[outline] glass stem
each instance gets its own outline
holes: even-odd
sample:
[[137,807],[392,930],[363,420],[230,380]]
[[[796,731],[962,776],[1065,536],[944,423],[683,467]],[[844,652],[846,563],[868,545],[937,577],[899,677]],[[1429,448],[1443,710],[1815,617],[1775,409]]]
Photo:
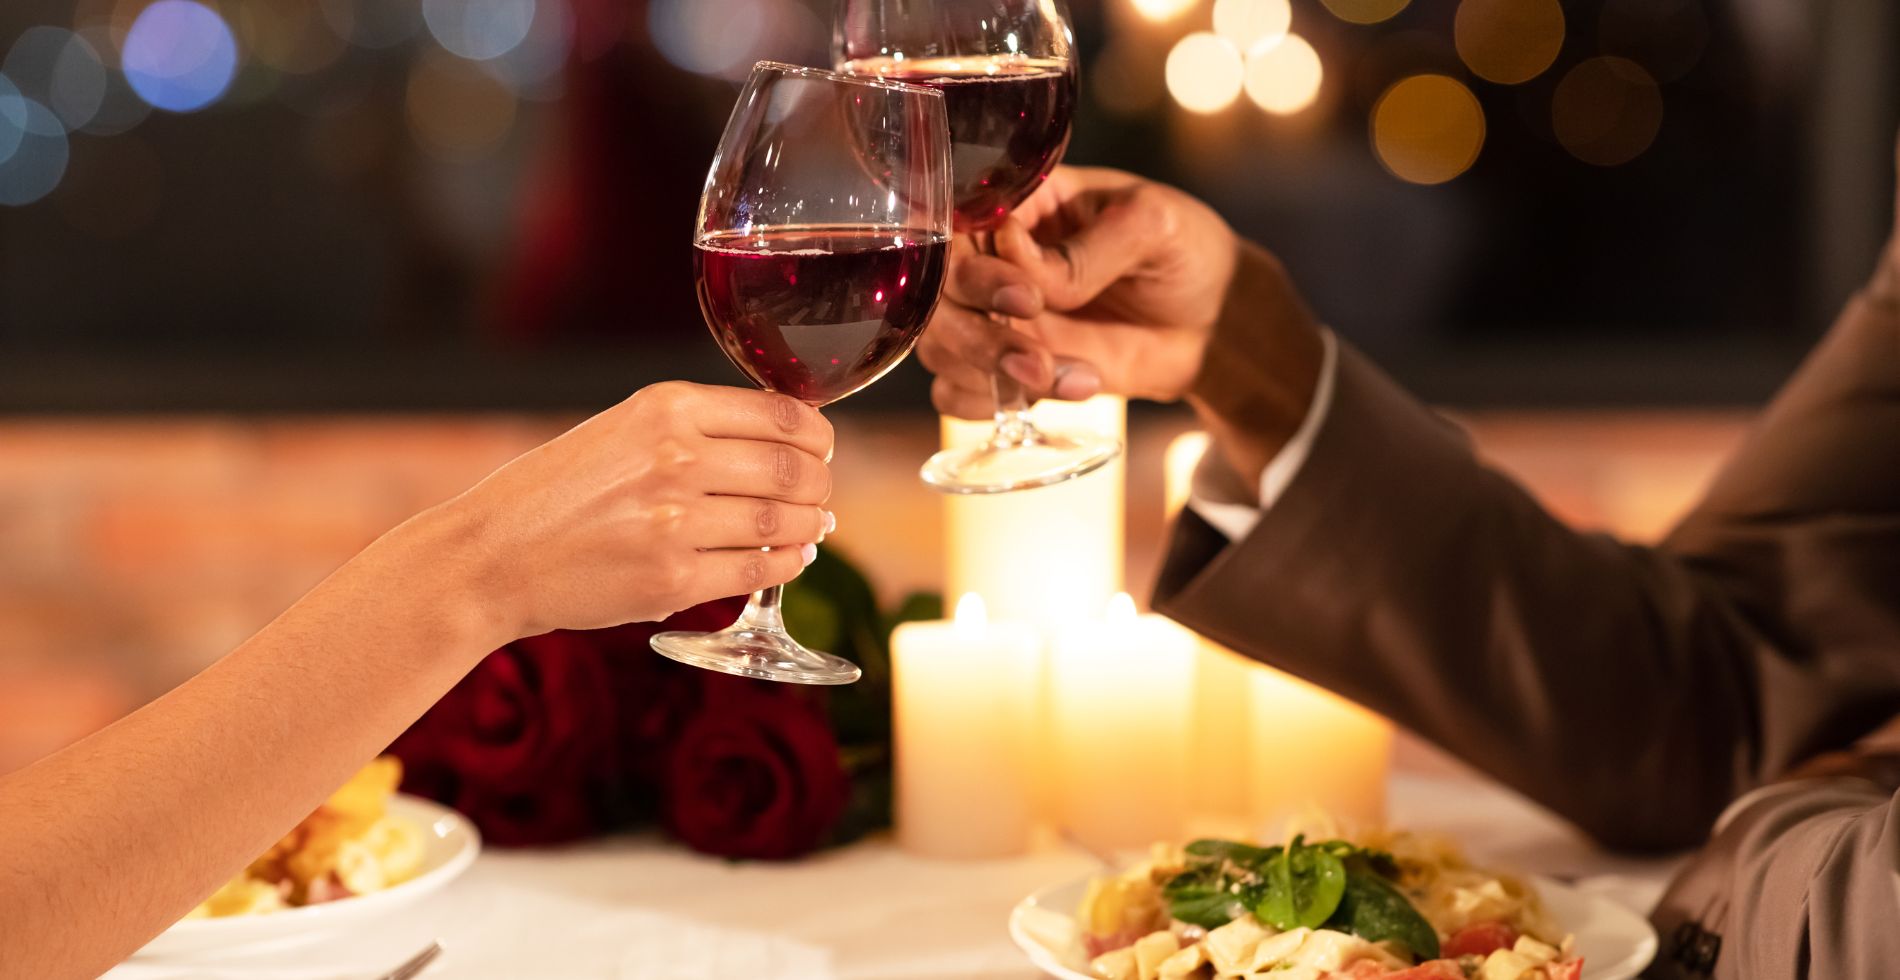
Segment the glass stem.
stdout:
[[1030,416],[1029,405],[1022,384],[999,371],[991,376],[992,389],[995,400],[995,431],[991,440],[993,446],[1013,448],[1031,444],[1037,441],[1037,433]]
[[732,629],[783,633],[785,630],[780,608],[783,586],[776,585],[752,594],[746,606]]

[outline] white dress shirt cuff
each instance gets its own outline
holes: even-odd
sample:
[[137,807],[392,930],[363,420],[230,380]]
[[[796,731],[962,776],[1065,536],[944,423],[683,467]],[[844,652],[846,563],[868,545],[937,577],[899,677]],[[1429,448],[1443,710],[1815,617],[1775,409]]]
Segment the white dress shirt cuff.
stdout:
[[1216,486],[1197,478],[1187,505],[1197,515],[1233,542],[1245,538],[1268,509],[1283,495],[1310,455],[1312,445],[1329,412],[1336,380],[1337,342],[1331,331],[1322,331],[1322,362],[1312,401],[1299,427],[1289,441],[1268,463],[1261,472],[1258,501],[1236,500]]

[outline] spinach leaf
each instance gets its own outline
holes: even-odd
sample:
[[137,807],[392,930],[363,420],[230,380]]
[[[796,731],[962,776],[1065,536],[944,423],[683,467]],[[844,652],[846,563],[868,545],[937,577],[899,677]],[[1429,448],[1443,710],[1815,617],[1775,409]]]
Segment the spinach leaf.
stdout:
[[1440,951],[1436,931],[1392,882],[1357,861],[1346,868],[1343,895],[1324,926],[1353,934],[1370,942],[1391,941],[1403,947],[1417,960],[1437,959]]
[[1325,847],[1304,845],[1302,837],[1296,837],[1288,846],[1265,864],[1263,888],[1254,908],[1257,917],[1279,929],[1317,928],[1332,916],[1342,900],[1347,884],[1346,868],[1340,857]]
[[1185,871],[1164,884],[1163,894],[1169,905],[1169,913],[1172,918],[1208,929],[1225,925],[1246,911],[1237,891],[1237,882],[1212,867]]
[[1189,843],[1184,850],[1191,863],[1210,863],[1229,862],[1246,868],[1257,869],[1282,849],[1278,846],[1263,848],[1238,842],[1212,839],[1201,839]]

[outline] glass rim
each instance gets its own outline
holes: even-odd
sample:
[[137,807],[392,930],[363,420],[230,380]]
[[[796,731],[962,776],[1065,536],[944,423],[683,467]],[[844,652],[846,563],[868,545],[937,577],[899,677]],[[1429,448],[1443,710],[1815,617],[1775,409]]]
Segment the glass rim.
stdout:
[[753,65],[752,72],[766,71],[803,78],[812,78],[895,91],[932,96],[941,101],[944,94],[939,90],[929,86],[901,81],[877,75],[867,75],[793,64],[769,60],[760,60]]

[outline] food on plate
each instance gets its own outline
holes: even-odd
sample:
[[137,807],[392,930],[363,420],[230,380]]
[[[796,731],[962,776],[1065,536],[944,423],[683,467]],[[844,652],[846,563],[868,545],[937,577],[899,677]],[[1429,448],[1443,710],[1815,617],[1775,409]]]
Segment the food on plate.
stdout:
[[1385,832],[1348,839],[1308,842],[1303,835],[1273,847],[1223,840],[1199,840],[1182,847],[1156,845],[1150,859],[1112,877],[1091,881],[1075,917],[1093,974],[1108,980],[1580,980],[1582,965],[1571,938],[1552,920],[1535,891],[1522,879],[1473,867],[1451,843],[1411,833]]
[[425,855],[422,829],[387,812],[387,806],[402,778],[401,762],[387,755],[373,760],[260,857],[191,912],[186,918],[220,917],[263,914],[379,891],[412,878],[420,869]]

